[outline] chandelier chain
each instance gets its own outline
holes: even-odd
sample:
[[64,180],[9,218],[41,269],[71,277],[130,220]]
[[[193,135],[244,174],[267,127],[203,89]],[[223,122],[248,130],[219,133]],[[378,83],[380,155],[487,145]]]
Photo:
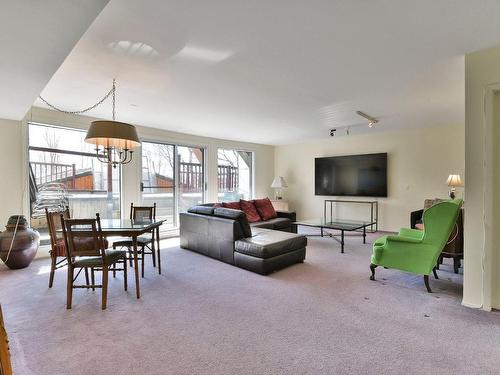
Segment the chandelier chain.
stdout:
[[42,101],[48,106],[54,110],[67,114],[75,115],[85,113],[90,111],[100,106],[104,102],[112,95],[112,117],[115,121],[115,114],[116,92],[116,88],[115,79],[113,79],[112,87],[108,93],[101,98],[98,102],[93,105],[81,110],[71,111],[64,110],[58,107],[57,107],[50,103],[40,95],[39,98]]
[[116,95],[116,81],[117,80],[113,79],[112,94],[112,120],[115,121],[115,113]]

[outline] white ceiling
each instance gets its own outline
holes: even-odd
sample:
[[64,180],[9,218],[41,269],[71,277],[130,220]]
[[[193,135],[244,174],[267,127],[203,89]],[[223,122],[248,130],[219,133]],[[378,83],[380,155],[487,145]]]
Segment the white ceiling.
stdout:
[[[364,123],[353,112],[361,110],[380,119],[379,129],[464,123],[464,53],[500,44],[500,1],[441,0],[315,1],[272,0],[266,1],[230,0],[195,1],[175,0],[111,0],[41,93],[46,99],[68,110],[75,110],[92,104],[109,89],[113,76],[118,80],[117,119],[147,126],[206,136],[271,144],[293,143],[328,136],[330,127],[356,126]],[[92,112],[93,116],[110,117],[111,108],[109,103]]]
[[1,47],[0,60],[0,118],[19,120],[23,118],[39,94],[62,63],[73,47],[108,2],[110,0],[46,0],[42,1],[16,0],[0,0],[0,43]]

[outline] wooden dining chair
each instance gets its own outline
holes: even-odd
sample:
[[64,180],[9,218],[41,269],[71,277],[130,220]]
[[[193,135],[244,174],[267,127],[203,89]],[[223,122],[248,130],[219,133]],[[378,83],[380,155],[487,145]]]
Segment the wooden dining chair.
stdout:
[[10,359],[9,344],[6,328],[4,324],[1,306],[0,307],[0,375],[13,375],[11,361]]
[[[126,251],[106,249],[106,241],[102,232],[99,214],[96,214],[96,219],[67,219],[61,214],[62,227],[67,251],[68,272],[67,273],[67,309],[71,309],[73,289],[80,288],[85,288],[89,289],[102,288],[102,310],[106,309],[107,303],[108,273],[113,267],[113,271],[123,271],[124,275],[124,289],[127,290],[127,276]],[[93,271],[102,271],[102,284],[96,286],[94,277],[90,285],[76,285],[75,281],[82,268],[88,271],[89,267]],[[116,268],[116,264],[123,264],[123,268]],[[80,269],[76,275],[75,274],[75,269]]]
[[[62,230],[61,220],[60,216],[63,215],[64,219],[71,219],[69,208],[67,205],[64,211],[58,211],[50,212],[46,207],[45,210],[51,245],[51,250],[49,251],[51,259],[51,267],[49,277],[49,288],[52,288],[56,269],[64,268],[67,264],[67,258],[66,247],[64,237]],[[87,285],[89,285],[89,272],[86,268],[84,272]]]
[[[156,237],[159,234],[155,228],[150,233],[140,236],[137,239],[138,254],[140,255],[139,260],[141,260],[141,271],[142,277],[144,277],[145,267],[144,265],[145,255],[151,255],[154,268],[158,262],[158,271],[161,275],[161,265],[159,241],[155,243]],[[136,221],[150,220],[154,221],[156,218],[156,203],[152,206],[135,206],[131,202],[130,213],[130,219]],[[131,266],[132,264],[132,258],[133,242],[129,239],[118,241],[113,243],[113,249],[126,247],[128,250],[129,255],[128,258]],[[155,252],[155,247],[156,249],[156,255]]]
[[[64,267],[67,263],[66,247],[65,245],[64,236],[62,232],[61,219],[60,220],[61,214],[66,219],[70,219],[70,214],[69,207],[66,207],[64,211],[58,211],[50,212],[46,207],[45,209],[46,217],[49,233],[51,245],[50,255],[51,259],[51,266],[49,278],[49,288],[52,288],[56,269]],[[58,258],[62,258],[59,261]]]

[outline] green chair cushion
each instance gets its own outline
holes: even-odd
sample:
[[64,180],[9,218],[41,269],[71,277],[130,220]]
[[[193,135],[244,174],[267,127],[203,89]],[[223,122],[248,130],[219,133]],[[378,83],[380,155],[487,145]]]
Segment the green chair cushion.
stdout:
[[[87,256],[83,257],[78,257],[73,263],[75,267],[99,267],[103,265],[103,257],[99,256]],[[119,260],[125,258],[127,252],[123,250],[113,250],[107,249],[109,250],[105,250],[105,257],[104,257],[106,264],[111,264],[115,263]]]

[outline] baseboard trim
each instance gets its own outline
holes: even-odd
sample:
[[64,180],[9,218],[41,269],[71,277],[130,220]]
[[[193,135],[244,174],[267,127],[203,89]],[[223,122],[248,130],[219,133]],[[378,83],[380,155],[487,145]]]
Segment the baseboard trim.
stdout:
[[[471,304],[463,301],[461,302],[462,306],[470,308],[479,309],[484,309],[484,308],[482,304]],[[491,309],[487,310],[487,309],[484,310],[489,311],[491,311]]]

